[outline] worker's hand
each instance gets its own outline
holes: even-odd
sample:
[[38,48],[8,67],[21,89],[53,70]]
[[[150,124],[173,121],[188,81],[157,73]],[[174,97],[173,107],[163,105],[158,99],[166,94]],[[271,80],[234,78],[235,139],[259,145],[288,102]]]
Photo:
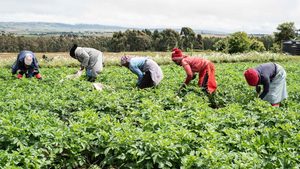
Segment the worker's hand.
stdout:
[[17,77],[19,79],[20,79],[24,76],[22,74],[18,74]]
[[194,74],[192,78],[193,81],[197,76],[197,74]]
[[176,94],[177,95],[181,95],[182,90],[186,88],[188,86],[184,83],[183,83],[178,90]]
[[180,90],[185,89],[187,85],[184,83],[180,86],[179,91],[182,91]]
[[76,77],[80,77],[82,75],[83,71],[84,70],[78,70],[76,74],[75,75]]

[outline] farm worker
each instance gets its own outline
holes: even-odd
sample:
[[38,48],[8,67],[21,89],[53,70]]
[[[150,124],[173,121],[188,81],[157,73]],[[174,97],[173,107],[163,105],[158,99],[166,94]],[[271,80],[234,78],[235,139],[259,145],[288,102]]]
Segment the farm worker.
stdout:
[[37,59],[32,51],[23,50],[18,54],[17,59],[13,65],[12,68],[12,73],[13,75],[17,73],[18,72],[17,78],[20,79],[22,78],[25,73],[26,78],[30,78],[34,76],[38,79],[41,80],[42,78],[41,74],[39,72],[39,68]]
[[138,80],[136,84],[137,87],[141,89],[150,87],[157,86],[163,78],[163,74],[161,69],[157,63],[151,59],[150,59],[146,57],[134,57],[132,58],[128,56],[122,56],[121,59],[121,65],[126,67],[132,72],[138,76]]
[[[256,86],[256,91],[259,97],[260,98],[264,100],[269,102],[273,106],[279,107],[281,101],[288,97],[286,81],[286,73],[283,67],[278,64],[274,63],[264,63],[255,68],[251,68],[247,69],[244,73],[245,78],[247,82],[250,86]],[[263,91],[261,93],[261,87],[260,85],[264,86],[263,87]]]
[[76,74],[78,77],[81,76],[82,73],[85,68],[86,70],[86,76],[88,77],[88,81],[93,82],[96,80],[97,76],[103,69],[103,56],[102,52],[93,48],[79,47],[78,48],[77,44],[74,44],[72,48],[70,50],[70,56],[76,59],[81,63],[81,67],[80,68],[77,72]]
[[187,75],[185,80],[183,84],[181,85],[180,90],[190,83],[190,81],[197,77],[196,76],[197,72],[199,75],[198,85],[208,94],[211,94],[215,92],[217,88],[217,83],[215,77],[215,69],[214,64],[210,61],[209,60],[197,57],[191,57],[184,55],[183,55],[181,50],[175,47],[172,51],[172,60],[178,65],[183,67]]

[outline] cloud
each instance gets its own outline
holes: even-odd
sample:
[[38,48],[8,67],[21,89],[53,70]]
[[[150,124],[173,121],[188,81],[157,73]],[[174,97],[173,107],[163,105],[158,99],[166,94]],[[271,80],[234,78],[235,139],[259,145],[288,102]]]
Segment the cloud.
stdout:
[[182,1],[176,0],[112,0],[108,1],[100,0],[53,0],[49,1],[41,0],[29,0],[23,1],[15,0],[3,1],[0,10],[0,21],[37,21],[52,22],[75,23],[105,24],[132,27],[155,28],[179,28],[184,26],[188,26],[194,29],[206,29],[231,32],[238,31],[245,31],[249,33],[271,33],[276,30],[277,25],[284,22],[291,21],[295,22],[299,29],[300,17],[300,2],[297,0],[289,0],[287,1],[279,0],[189,0]]

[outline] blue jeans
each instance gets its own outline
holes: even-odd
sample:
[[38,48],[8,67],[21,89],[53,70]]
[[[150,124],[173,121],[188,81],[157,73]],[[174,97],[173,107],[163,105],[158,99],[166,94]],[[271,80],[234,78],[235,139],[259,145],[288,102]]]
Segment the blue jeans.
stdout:
[[87,69],[86,72],[86,76],[88,77],[92,77],[92,69]]

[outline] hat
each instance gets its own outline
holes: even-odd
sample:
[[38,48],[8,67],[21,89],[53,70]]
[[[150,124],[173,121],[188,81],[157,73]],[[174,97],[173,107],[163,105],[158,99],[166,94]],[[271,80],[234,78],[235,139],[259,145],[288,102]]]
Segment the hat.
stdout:
[[255,69],[251,68],[249,69],[247,69],[244,73],[245,78],[247,82],[250,86],[257,86],[259,81],[259,77],[258,73]]
[[122,56],[121,59],[121,65],[125,65],[128,61],[129,63],[130,57],[128,56]]
[[181,49],[175,48],[174,49],[173,47],[172,52],[179,50]]
[[71,57],[75,57],[75,51],[78,46],[76,45],[78,44],[74,44],[72,48],[70,50],[70,55]]
[[175,47],[172,51],[172,59],[180,57],[184,56],[182,54],[182,51],[180,49],[176,48]]
[[33,58],[32,54],[28,53],[25,55],[24,61],[25,65],[29,65],[28,66],[32,64],[33,60]]

